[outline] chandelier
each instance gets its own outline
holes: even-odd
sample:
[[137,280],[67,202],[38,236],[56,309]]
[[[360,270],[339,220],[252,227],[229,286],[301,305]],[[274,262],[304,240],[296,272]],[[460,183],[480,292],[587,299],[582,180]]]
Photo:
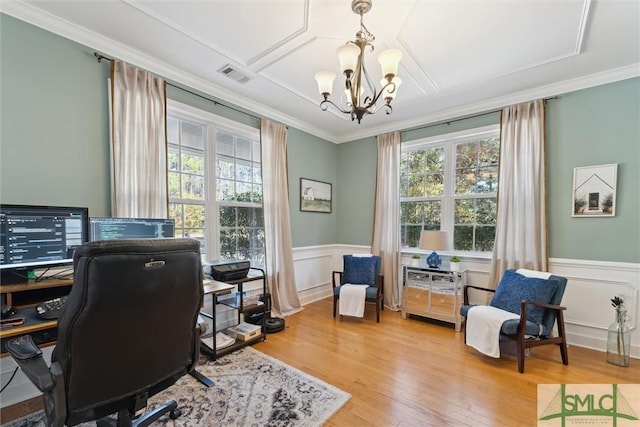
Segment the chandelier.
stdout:
[[[356,34],[356,41],[349,41],[337,49],[337,54],[342,72],[345,77],[345,94],[346,98],[343,108],[329,100],[336,74],[330,71],[323,71],[316,73],[315,78],[318,84],[319,91],[323,98],[320,104],[322,111],[326,111],[330,103],[342,113],[351,115],[352,122],[356,118],[359,124],[364,115],[376,113],[381,106],[389,115],[392,111],[391,103],[402,80],[396,76],[402,54],[398,49],[389,49],[382,52],[378,57],[383,77],[380,81],[380,90],[376,89],[366,69],[364,59],[365,48],[369,45],[372,52],[374,48],[372,43],[375,39],[374,35],[368,31],[363,22],[363,15],[371,9],[372,0],[353,0],[351,6],[353,12],[360,15],[360,29]],[[375,105],[382,96],[384,103],[380,106]]]

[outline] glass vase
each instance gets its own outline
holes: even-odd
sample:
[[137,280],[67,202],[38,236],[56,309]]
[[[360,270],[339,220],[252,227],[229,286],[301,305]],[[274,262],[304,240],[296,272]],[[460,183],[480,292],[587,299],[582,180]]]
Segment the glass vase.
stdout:
[[629,326],[626,322],[626,311],[620,311],[616,313],[615,322],[610,325],[608,329],[607,348],[607,362],[618,366],[629,367],[630,341],[631,336]]

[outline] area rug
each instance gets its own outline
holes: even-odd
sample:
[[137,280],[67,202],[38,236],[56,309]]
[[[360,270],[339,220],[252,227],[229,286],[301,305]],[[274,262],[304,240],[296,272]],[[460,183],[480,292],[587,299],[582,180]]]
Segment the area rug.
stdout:
[[[176,400],[183,414],[178,419],[172,420],[166,415],[153,425],[171,427],[214,426],[307,426],[312,427],[321,426],[350,399],[351,395],[339,389],[258,351],[250,347],[246,347],[212,361],[202,358],[197,370],[215,382],[209,389],[189,375],[184,376],[173,386],[150,399],[147,411],[169,400]],[[44,427],[43,413],[39,412],[3,425],[1,427]],[[84,423],[83,427],[95,426],[95,423]]]

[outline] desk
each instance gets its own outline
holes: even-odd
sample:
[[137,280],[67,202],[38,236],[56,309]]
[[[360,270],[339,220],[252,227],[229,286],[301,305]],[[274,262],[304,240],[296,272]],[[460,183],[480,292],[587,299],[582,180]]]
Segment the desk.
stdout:
[[8,285],[0,285],[0,292],[5,299],[5,303],[14,307],[17,311],[13,317],[25,317],[26,321],[23,325],[7,328],[0,330],[0,345],[2,358],[8,356],[5,347],[7,339],[27,334],[31,335],[34,341],[38,346],[43,347],[54,345],[57,339],[57,320],[45,320],[36,313],[35,308],[38,303],[57,297],[69,294],[73,281],[73,279],[47,279],[34,283],[24,283]]

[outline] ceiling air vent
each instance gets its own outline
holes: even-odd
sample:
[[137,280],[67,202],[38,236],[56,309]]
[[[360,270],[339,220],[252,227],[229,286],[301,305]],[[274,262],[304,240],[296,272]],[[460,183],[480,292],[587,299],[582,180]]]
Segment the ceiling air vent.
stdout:
[[229,78],[238,82],[242,84],[246,83],[250,80],[249,77],[236,69],[231,65],[227,64],[217,71]]

